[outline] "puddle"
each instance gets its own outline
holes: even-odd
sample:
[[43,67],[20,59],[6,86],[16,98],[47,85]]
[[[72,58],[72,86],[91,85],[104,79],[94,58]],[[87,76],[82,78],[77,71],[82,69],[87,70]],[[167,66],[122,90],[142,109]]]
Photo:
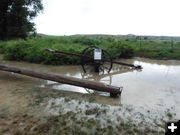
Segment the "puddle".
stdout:
[[[22,62],[1,61],[2,63],[14,66],[23,67],[29,69],[36,69],[42,71],[48,72],[52,72],[63,75],[86,79],[103,82],[104,83],[110,84],[114,86],[123,86],[123,90],[121,98],[121,104],[128,105],[132,105],[136,107],[141,107],[149,109],[147,110],[156,109],[162,111],[169,109],[176,113],[175,118],[180,118],[180,61],[176,60],[155,60],[140,58],[136,58],[132,59],[120,60],[127,63],[132,63],[142,65],[143,69],[140,71],[134,70],[124,67],[119,67],[118,65],[114,65],[114,67],[111,73],[106,75],[90,74],[84,74],[82,68],[79,66],[53,66],[34,64],[30,64]],[[78,87],[62,84],[57,83],[55,82],[38,79],[15,74],[0,71],[0,85],[12,83],[14,81],[18,82],[16,85],[20,85],[24,87],[34,87],[32,86],[44,87],[59,90],[73,91],[83,93],[92,93],[93,91]],[[105,96],[109,96],[109,94],[105,93],[98,93]]]
[[139,64],[143,66],[143,70],[141,72],[135,71],[122,74],[118,76],[119,75],[114,75],[113,77],[112,84],[116,84],[120,83],[123,85],[124,89],[122,95],[121,103],[129,105],[130,104],[134,106],[139,106],[151,109],[157,108],[159,110],[171,109],[177,116],[175,117],[180,118],[180,61],[172,60],[166,60],[168,61],[161,60],[139,59],[137,60],[133,60],[134,64]]

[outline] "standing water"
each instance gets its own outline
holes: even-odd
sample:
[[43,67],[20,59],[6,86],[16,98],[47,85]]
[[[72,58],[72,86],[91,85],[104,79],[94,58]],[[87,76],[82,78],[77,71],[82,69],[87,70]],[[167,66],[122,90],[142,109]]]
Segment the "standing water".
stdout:
[[[64,75],[69,76],[86,79],[98,81],[116,86],[123,86],[123,91],[121,97],[121,104],[127,105],[131,105],[135,107],[142,107],[149,110],[154,109],[161,111],[168,109],[175,113],[175,118],[180,118],[180,61],[176,60],[155,60],[140,58],[132,59],[119,60],[124,62],[134,64],[140,65],[144,68],[141,70],[132,70],[128,68],[117,65],[112,66],[114,67],[110,74],[103,75],[95,74],[84,74],[80,66],[50,66],[44,65],[23,63],[17,62],[3,61],[3,63],[10,65],[22,67],[31,69],[35,69],[47,72],[53,72]],[[88,90],[83,88],[62,84],[50,81],[41,81],[43,80],[22,76],[3,72],[0,76],[0,81],[4,79],[9,77],[12,81],[13,79],[12,75],[17,82],[18,78],[21,85],[24,79],[26,81],[23,83],[32,83],[32,85],[37,85],[40,87],[44,87],[51,88],[59,90],[73,91],[77,92],[84,93],[92,92],[92,90]],[[107,93],[99,93],[107,96]]]
[[134,106],[141,107],[151,110],[152,109],[159,110],[159,112],[166,110],[172,110],[170,111],[176,114],[175,118],[179,119],[180,117],[180,61],[174,60],[156,60],[146,59],[138,58],[140,59],[132,60],[127,60],[127,62],[132,61],[132,63],[142,65],[143,68],[142,71],[136,71],[124,73],[120,75],[115,75],[113,76],[112,85],[118,84],[119,83],[123,85],[124,89],[122,95],[121,103],[124,104],[130,104]]

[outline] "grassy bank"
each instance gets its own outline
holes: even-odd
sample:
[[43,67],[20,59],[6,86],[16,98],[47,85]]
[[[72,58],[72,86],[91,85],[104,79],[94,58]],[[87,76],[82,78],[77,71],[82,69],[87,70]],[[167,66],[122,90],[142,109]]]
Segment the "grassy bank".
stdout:
[[69,64],[80,64],[80,59],[75,57],[67,56],[61,56],[48,53],[43,51],[43,48],[49,48],[68,52],[77,53],[81,53],[83,49],[91,45],[96,45],[104,49],[110,53],[114,59],[119,58],[124,58],[136,56],[153,58],[162,59],[180,59],[180,38],[171,38],[171,40],[167,37],[148,37],[126,36],[110,36],[96,35],[82,36],[69,36],[53,37],[49,36],[37,37],[32,39],[22,40],[16,40],[6,41],[0,42],[0,53],[3,54],[4,58],[8,60],[24,61],[28,62],[48,64],[56,65]]

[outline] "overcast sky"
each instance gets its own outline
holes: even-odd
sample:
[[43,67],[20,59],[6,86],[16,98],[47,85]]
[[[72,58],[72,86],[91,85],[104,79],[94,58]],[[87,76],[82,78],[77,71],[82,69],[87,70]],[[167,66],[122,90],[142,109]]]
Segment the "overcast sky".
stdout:
[[43,0],[44,10],[34,21],[36,24],[37,32],[46,34],[55,35],[61,35],[84,34],[126,34],[149,35],[159,35],[180,36],[180,0]]

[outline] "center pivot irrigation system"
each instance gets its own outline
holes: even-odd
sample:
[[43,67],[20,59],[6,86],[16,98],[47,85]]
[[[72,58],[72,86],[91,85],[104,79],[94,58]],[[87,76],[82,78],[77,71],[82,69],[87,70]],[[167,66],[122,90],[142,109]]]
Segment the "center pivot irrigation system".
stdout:
[[[0,70],[10,72],[12,72],[28,76],[42,79],[54,81],[60,83],[72,85],[86,88],[98,91],[111,93],[110,94],[111,97],[116,97],[120,96],[122,91],[122,87],[118,87],[106,84],[100,82],[87,80],[85,79],[81,79],[73,77],[65,76],[52,73],[43,72],[36,70],[30,70],[18,67],[11,66],[2,64],[0,62]],[[87,66],[93,67],[95,72],[101,72],[107,71],[108,73],[111,71],[113,64],[118,64],[131,67],[136,69],[140,69],[143,68],[139,65],[134,65],[120,62],[116,61],[113,61],[110,54],[106,51],[95,46],[91,46],[83,50],[81,54],[70,53],[68,52],[57,51],[49,49],[44,49],[45,51],[50,52],[55,54],[66,55],[75,56],[80,58],[81,60],[81,64],[84,72],[86,72],[88,70]]]
[[[117,64],[134,68],[135,69],[142,69],[142,66],[140,65],[128,64],[123,62],[115,61],[114,61],[109,53],[103,49],[100,48],[96,46],[90,46],[86,48],[80,53],[81,54],[67,52],[54,50],[47,48],[44,49],[44,51],[59,55],[65,55],[79,57],[80,59],[81,65],[84,72],[85,73],[91,69],[93,68],[94,70],[94,72],[105,72],[110,73],[111,70],[113,66],[113,64]],[[121,94],[123,87],[117,87],[111,86],[115,89],[119,89],[119,93],[118,94],[116,93],[110,92],[110,96],[113,97],[117,97],[117,95],[121,95]]]
[[89,68],[92,67],[93,67],[95,72],[105,72],[105,71],[109,73],[111,70],[113,66],[113,64],[117,64],[126,66],[131,67],[135,69],[142,69],[142,66],[138,65],[129,64],[121,62],[115,61],[114,61],[109,53],[103,49],[99,48],[96,46],[89,46],[83,50],[81,54],[71,53],[70,52],[58,51],[47,48],[44,49],[45,51],[50,52],[55,54],[64,55],[74,56],[79,57],[81,61],[81,65],[84,72],[86,73]]

